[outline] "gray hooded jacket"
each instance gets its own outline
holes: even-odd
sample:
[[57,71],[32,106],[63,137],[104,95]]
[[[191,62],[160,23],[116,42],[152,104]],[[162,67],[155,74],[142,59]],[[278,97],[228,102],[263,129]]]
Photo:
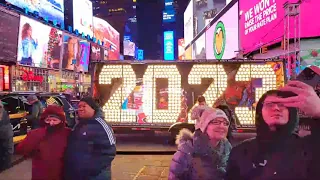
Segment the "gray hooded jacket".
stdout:
[[193,134],[187,129],[182,129],[177,137],[176,143],[178,146],[178,151],[174,155],[170,167],[168,180],[218,180],[223,179],[226,171],[227,162],[231,149],[231,145],[227,139],[220,141],[216,148],[211,147],[207,135],[198,130]]

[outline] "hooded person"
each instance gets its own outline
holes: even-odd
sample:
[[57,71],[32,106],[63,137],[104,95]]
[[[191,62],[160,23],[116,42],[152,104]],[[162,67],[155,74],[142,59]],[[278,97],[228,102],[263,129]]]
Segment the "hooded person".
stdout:
[[267,91],[257,102],[255,121],[257,135],[256,138],[250,139],[245,141],[232,149],[227,168],[226,180],[259,180],[288,179],[297,179],[301,180],[306,179],[315,179],[309,177],[309,173],[308,170],[310,167],[312,156],[312,143],[309,138],[301,138],[297,135],[296,131],[298,124],[298,113],[296,108],[286,108],[284,104],[273,101],[276,98],[286,98],[296,96],[294,93],[275,90]]
[[70,137],[69,137],[67,149],[65,157],[65,179],[70,180],[101,180],[99,179],[107,180],[111,179],[111,164],[116,154],[116,141],[113,130],[103,117],[101,109],[92,97],[85,97],[80,100],[78,107],[78,122],[71,133]]
[[16,153],[32,158],[32,180],[63,180],[63,168],[64,164],[63,160],[65,151],[67,144],[67,140],[71,130],[66,127],[66,117],[62,107],[55,105],[49,105],[41,115],[39,123],[40,127],[37,129],[29,131],[25,139],[17,145],[16,149]]
[[11,158],[13,154],[14,150],[13,136],[13,132],[8,113],[5,111],[4,106],[2,101],[0,101],[0,172],[10,167],[11,163]]
[[188,129],[182,129],[177,137],[176,143],[178,146],[178,151],[174,155],[170,166],[169,175],[169,180],[201,180],[218,180],[223,179],[228,158],[230,152],[232,147],[228,140],[226,138],[228,130],[228,127],[230,123],[225,113],[221,109],[206,108],[202,114],[199,126],[193,135]]

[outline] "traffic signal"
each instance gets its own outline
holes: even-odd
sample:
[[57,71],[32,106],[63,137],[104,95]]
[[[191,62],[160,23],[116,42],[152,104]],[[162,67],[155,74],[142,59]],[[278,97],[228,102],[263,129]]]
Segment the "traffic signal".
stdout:
[[267,46],[262,46],[260,50],[260,54],[264,54],[267,53],[268,49],[267,50]]

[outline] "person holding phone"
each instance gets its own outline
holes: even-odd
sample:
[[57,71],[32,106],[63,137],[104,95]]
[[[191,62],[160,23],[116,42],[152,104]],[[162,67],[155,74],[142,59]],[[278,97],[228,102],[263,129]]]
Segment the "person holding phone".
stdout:
[[320,164],[320,154],[319,141],[315,139],[314,134],[302,138],[297,135],[295,130],[298,125],[298,109],[311,116],[316,119],[320,119],[320,100],[312,87],[302,82],[296,81],[291,81],[284,87],[279,90],[272,90],[265,93],[260,99],[257,105],[256,112],[256,119],[257,137],[253,139],[248,140],[233,148],[231,152],[227,168],[226,180],[250,180],[257,179],[261,180],[286,179],[320,179],[320,174],[318,168]]

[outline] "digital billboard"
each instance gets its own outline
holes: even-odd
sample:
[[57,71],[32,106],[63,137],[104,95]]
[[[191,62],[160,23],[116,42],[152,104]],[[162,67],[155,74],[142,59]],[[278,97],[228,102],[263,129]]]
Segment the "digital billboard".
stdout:
[[166,23],[175,22],[176,20],[175,13],[176,13],[174,9],[170,10],[164,10],[163,13],[163,22]]
[[[245,53],[250,51],[255,50],[268,43],[270,44],[275,43],[281,41],[284,34],[284,24],[287,19],[284,19],[285,13],[283,6],[288,0],[249,0],[251,1],[244,0],[240,0],[239,3],[240,15],[239,26],[241,46]],[[315,14],[319,14],[320,4],[318,0],[309,0],[307,1],[302,1],[300,8],[300,32],[301,38],[305,37],[309,37],[320,36],[320,23],[316,23],[314,17]],[[290,25],[292,29],[289,31],[293,32],[295,25],[293,21],[290,21]],[[290,3],[293,0],[289,0]]]
[[173,9],[174,7],[174,5],[173,0],[165,0],[165,9]]
[[164,34],[164,60],[174,60],[174,32],[172,31],[165,31]]
[[206,59],[206,36],[204,32],[193,44],[193,52],[192,59]]
[[134,57],[135,55],[135,50],[136,48],[135,43],[127,39],[128,40],[124,40],[123,44],[124,48],[124,55],[129,56],[130,56]]
[[91,50],[90,59],[93,61],[103,60],[103,55],[104,57],[103,50],[99,45],[91,43]]
[[102,19],[95,17],[93,17],[94,31],[94,37],[99,40],[105,43],[104,44],[104,45],[108,50],[109,60],[119,60],[120,54],[120,36],[119,32],[112,27],[108,22]]
[[6,2],[23,9],[24,8],[28,8],[30,13],[31,12],[38,12],[40,17],[47,18],[51,21],[55,21],[60,24],[64,24],[64,0],[6,0]]
[[64,34],[63,37],[63,56],[62,67],[63,69],[72,70],[76,67],[76,71],[79,72],[88,72],[89,59],[90,55],[90,45],[91,44],[86,41],[72,36],[68,34]]
[[239,49],[238,20],[238,2],[236,2],[229,10],[218,19],[216,21],[206,32],[206,58],[209,59],[227,59],[234,58],[236,53]]
[[194,11],[193,10],[193,0],[191,0],[188,5],[184,13],[184,36],[185,44],[187,45],[193,40],[194,34],[193,16]]
[[178,59],[180,60],[184,60],[185,58],[185,45],[183,37],[182,39],[179,39],[178,42]]
[[0,10],[0,47],[1,51],[0,56],[0,61],[5,62],[16,62],[17,60],[17,42],[19,30],[19,16],[17,15],[12,15],[7,13]]
[[213,0],[209,1],[201,0],[195,0],[194,3],[194,11],[195,25],[194,25],[196,29],[195,35],[199,33],[206,25],[206,20],[208,19],[212,19],[220,10],[224,8],[226,4],[226,0]]
[[74,30],[78,30],[80,34],[83,33],[92,37],[93,37],[93,11],[92,2],[89,0],[73,0],[73,26]]
[[19,64],[23,65],[36,66],[34,67],[54,68],[58,69],[60,62],[60,53],[62,42],[62,32],[56,29],[24,16],[20,16],[20,24],[18,42],[18,56],[17,60]]

